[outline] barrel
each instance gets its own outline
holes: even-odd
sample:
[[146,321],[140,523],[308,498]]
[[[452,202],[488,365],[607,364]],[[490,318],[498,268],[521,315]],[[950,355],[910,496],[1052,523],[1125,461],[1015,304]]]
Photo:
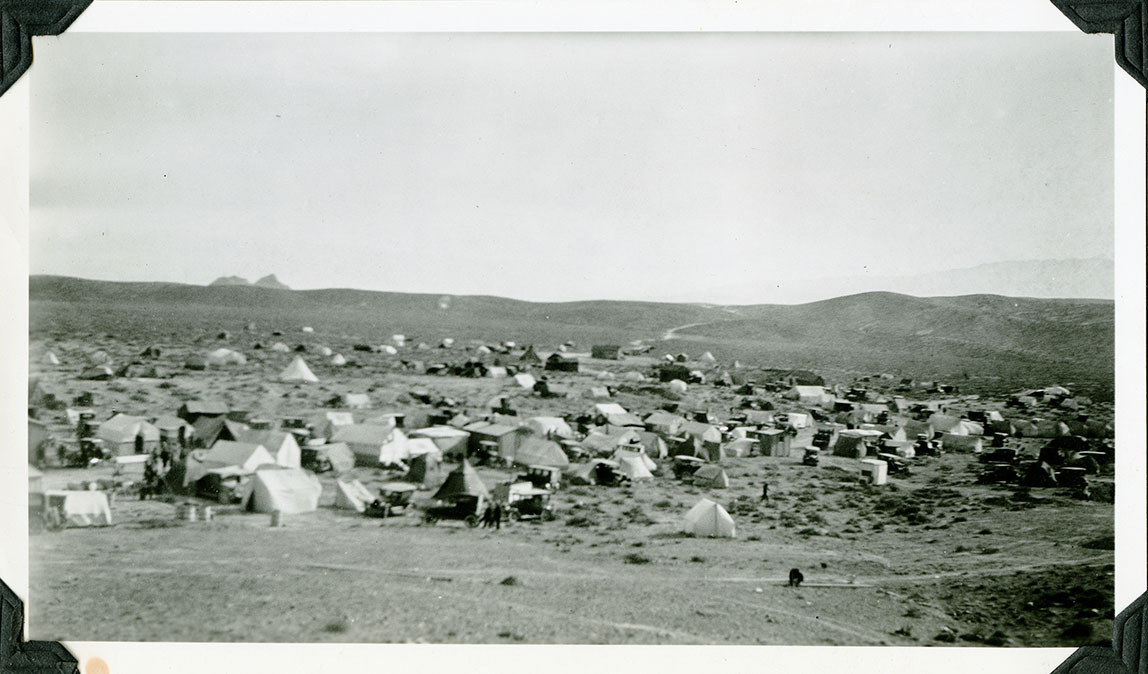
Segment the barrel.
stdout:
[[197,505],[190,503],[184,503],[177,506],[176,513],[176,518],[180,520],[189,521],[197,521]]
[[214,510],[212,506],[203,506],[201,510],[201,519],[204,521],[212,521],[214,516]]
[[282,511],[276,510],[271,513],[271,527],[277,528],[283,526]]

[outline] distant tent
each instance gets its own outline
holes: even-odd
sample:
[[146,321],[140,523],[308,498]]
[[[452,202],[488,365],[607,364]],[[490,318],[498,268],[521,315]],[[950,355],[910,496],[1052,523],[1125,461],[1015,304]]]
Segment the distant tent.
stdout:
[[975,435],[959,435],[944,433],[940,437],[942,446],[945,451],[952,451],[978,453],[982,451],[983,445],[983,437]]
[[184,363],[184,368],[191,370],[205,370],[207,366],[207,362],[204,357],[196,354],[188,356]]
[[527,347],[525,351],[520,358],[520,362],[535,364],[541,364],[542,360],[537,353],[532,345]]
[[688,389],[688,385],[683,381],[679,379],[675,379],[668,382],[668,387],[672,392],[682,394],[686,393]]
[[269,513],[277,511],[286,514],[296,514],[316,511],[322,490],[320,482],[313,474],[298,468],[261,469],[254,474],[252,491],[248,508],[257,512]]
[[701,467],[693,473],[693,484],[704,487],[722,489],[729,488],[730,485],[728,476],[724,470],[718,465],[709,464]]
[[49,502],[61,501],[64,518],[67,525],[73,527],[106,526],[112,525],[112,516],[106,493],[102,491],[76,491],[51,490],[44,492]]
[[344,473],[352,469],[355,465],[355,455],[345,443],[339,442],[334,442],[307,448],[310,451],[315,451],[318,456],[325,457],[330,464],[334,473],[339,474]]
[[398,351],[394,346],[388,345],[382,345],[379,350],[384,353],[388,355],[397,355]]
[[473,467],[464,459],[460,466],[447,475],[446,479],[434,495],[434,499],[445,499],[462,495],[478,496],[489,499],[490,493]]
[[381,447],[378,457],[378,464],[395,466],[400,465],[405,466],[405,462],[410,456],[408,446],[408,438],[402,430],[394,427],[388,439]]
[[351,393],[343,396],[343,402],[345,406],[351,409],[367,409],[371,407],[371,401],[368,394],[358,393]]
[[339,480],[336,484],[336,492],[334,505],[336,508],[354,510],[361,513],[366,511],[366,506],[376,499],[365,486],[357,480],[346,482]]
[[573,438],[575,434],[573,430],[569,425],[566,420],[560,417],[553,417],[541,416],[539,417],[533,417],[528,420],[526,425],[538,435],[547,438]]
[[439,472],[441,464],[441,458],[434,454],[430,453],[420,454],[421,455],[412,456],[409,462],[409,468],[403,479],[404,481],[423,485],[427,485],[431,475]]
[[289,346],[282,342],[278,342],[272,345],[271,350],[274,351],[284,353],[289,353],[291,350]]
[[340,353],[336,353],[330,360],[331,365],[336,366],[343,366],[347,364],[346,358]]
[[323,346],[319,350],[319,354],[324,357],[329,357],[333,355],[332,350],[328,347]]
[[220,440],[215,443],[211,449],[201,455],[200,461],[205,464],[220,466],[236,466],[248,472],[253,472],[263,466],[276,464],[275,458],[263,445],[224,440]]
[[526,373],[520,373],[513,376],[515,381],[522,389],[532,390],[537,382],[533,375]]
[[103,441],[105,447],[112,451],[116,455],[123,455],[148,453],[157,448],[160,438],[160,430],[145,419],[120,413],[102,423],[97,430],[97,437]]
[[873,430],[847,429],[840,432],[833,447],[833,455],[854,458],[864,458],[867,452],[866,441],[874,441],[882,435],[881,431]]
[[645,417],[644,422],[646,426],[649,430],[667,437],[678,435],[681,432],[686,419],[682,417],[663,410],[658,410]]
[[287,368],[280,373],[279,380],[286,382],[305,382],[314,383],[319,381],[318,379],[300,356],[296,356],[287,367]]
[[281,431],[267,430],[243,429],[239,438],[241,442],[262,445],[274,459],[275,464],[286,467],[301,467],[301,449],[293,434]]
[[526,438],[516,450],[512,460],[518,464],[528,466],[546,466],[564,469],[569,466],[569,459],[557,443],[539,438]]
[[246,364],[247,360],[245,356],[238,352],[224,348],[220,348],[211,352],[206,356],[205,361],[208,366],[212,366],[219,367],[233,365],[241,365]]
[[392,441],[392,436],[397,430],[394,425],[353,424],[336,427],[330,440],[346,443],[354,454],[356,465],[367,466],[376,466],[380,463],[384,446]]
[[111,358],[107,352],[103,350],[98,350],[88,356],[88,363],[91,365],[105,365],[111,363]]
[[732,538],[736,537],[736,526],[733,519],[722,506],[711,500],[703,498],[684,516],[683,531],[694,536],[705,537],[725,537]]
[[646,377],[642,373],[635,371],[628,371],[622,374],[622,380],[630,382],[640,382],[645,381]]
[[78,378],[82,380],[109,380],[114,377],[114,373],[112,369],[104,364],[87,368],[81,372]]
[[431,427],[410,431],[409,437],[430,439],[436,445],[443,456],[461,458],[466,456],[470,436],[468,432],[449,426],[433,426]]
[[954,435],[984,435],[984,429],[981,424],[957,417],[948,415],[939,414],[935,414],[928,418],[928,422],[936,432],[944,433]]
[[716,359],[711,352],[707,351],[699,357],[699,361],[704,362],[709,362],[711,363],[716,362]]
[[624,455],[629,453],[620,453],[615,454],[615,461],[618,463],[620,472],[635,481],[640,480],[652,479],[653,475],[640,456]]
[[301,331],[305,333],[312,333],[314,332],[314,328],[310,326],[306,326],[302,327]]

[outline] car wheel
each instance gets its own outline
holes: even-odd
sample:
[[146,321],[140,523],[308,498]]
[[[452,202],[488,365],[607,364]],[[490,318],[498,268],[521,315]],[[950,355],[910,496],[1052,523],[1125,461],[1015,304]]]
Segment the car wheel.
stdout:
[[510,521],[519,521],[521,518],[521,514],[516,510],[511,510],[509,513],[509,517]]
[[555,514],[550,510],[544,510],[541,518],[545,521],[553,521],[555,518]]
[[465,521],[468,527],[473,528],[477,527],[479,523],[478,517],[475,515],[471,515],[467,517],[466,516]]

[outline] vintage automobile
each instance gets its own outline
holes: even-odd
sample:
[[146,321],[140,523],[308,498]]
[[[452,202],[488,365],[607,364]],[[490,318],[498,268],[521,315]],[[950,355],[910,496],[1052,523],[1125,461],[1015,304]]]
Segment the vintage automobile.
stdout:
[[462,520],[471,528],[478,526],[482,509],[485,505],[481,497],[469,495],[459,495],[438,502],[426,508],[424,512],[424,522],[432,525],[441,520]]
[[210,470],[196,482],[196,493],[198,497],[215,500],[222,504],[233,504],[242,502],[250,490],[251,484],[251,474],[236,467],[225,467]]
[[525,483],[510,486],[506,510],[511,521],[537,519],[548,521],[553,520],[555,516],[550,502],[551,492],[546,489],[541,489]]
[[372,517],[379,517],[384,518],[392,516],[405,514],[411,506],[413,496],[417,490],[417,486],[409,483],[391,482],[382,485],[379,489],[379,499],[367,505],[365,514]]
[[805,447],[802,459],[802,465],[809,466],[818,466],[820,459],[820,452],[821,450],[816,447]]
[[682,479],[691,476],[707,462],[698,457],[686,455],[677,455],[673,457],[672,469],[675,478]]

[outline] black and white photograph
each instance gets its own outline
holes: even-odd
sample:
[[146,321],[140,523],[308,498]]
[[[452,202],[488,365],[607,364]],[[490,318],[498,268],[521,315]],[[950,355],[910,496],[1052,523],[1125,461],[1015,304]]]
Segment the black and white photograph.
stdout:
[[[1141,368],[1119,374],[1117,317],[1133,297],[1143,339],[1143,286],[1122,292],[1117,260],[1144,261],[1119,222],[1118,77],[1111,38],[1063,31],[715,31],[167,32],[73,32],[38,43],[25,86],[28,104],[27,357],[29,639],[93,642],[862,646],[1027,649],[1110,645],[1117,602],[1117,482],[1143,495],[1143,437],[1122,430],[1144,420]],[[1138,483],[1118,473],[1124,452],[1140,453]]]

